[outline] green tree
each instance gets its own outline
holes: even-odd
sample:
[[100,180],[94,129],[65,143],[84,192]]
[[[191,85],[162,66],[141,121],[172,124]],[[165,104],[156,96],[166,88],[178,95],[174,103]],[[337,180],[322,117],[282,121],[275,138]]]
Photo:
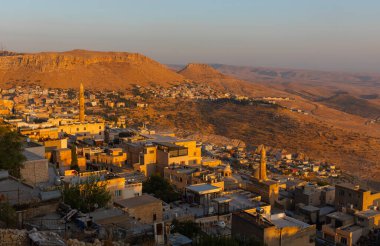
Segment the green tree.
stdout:
[[195,222],[188,220],[190,221],[185,221],[179,222],[178,220],[174,219],[172,222],[173,229],[172,232],[176,233],[176,232],[186,236],[190,238],[194,238],[200,234],[201,232],[201,228]]
[[64,202],[69,205],[73,208],[77,209],[83,212],[87,212],[92,211],[98,207],[102,207],[106,206],[111,199],[111,194],[107,189],[107,185],[106,181],[100,181],[100,179],[92,176],[86,180],[77,184],[76,184],[64,189],[63,194]]
[[0,203],[0,221],[4,222],[7,228],[8,227],[15,227],[17,223],[17,217],[16,210],[8,203]]
[[11,175],[20,178],[20,170],[23,166],[23,162],[25,161],[25,157],[22,152],[23,150],[23,139],[17,132],[11,131],[8,127],[4,127],[0,126],[0,169],[8,170]]
[[70,168],[71,169],[75,170],[79,172],[80,168],[79,170],[78,162],[78,158],[76,150],[76,146],[74,143],[71,148],[71,158],[72,156]]
[[317,182],[317,185],[320,186],[324,186],[329,185],[329,182],[321,180]]
[[178,200],[180,198],[180,194],[174,190],[173,186],[171,186],[169,182],[160,176],[158,175],[152,175],[152,176],[148,178],[144,183],[143,181],[143,192],[146,193],[154,194],[154,196],[159,198],[164,201],[168,203]]

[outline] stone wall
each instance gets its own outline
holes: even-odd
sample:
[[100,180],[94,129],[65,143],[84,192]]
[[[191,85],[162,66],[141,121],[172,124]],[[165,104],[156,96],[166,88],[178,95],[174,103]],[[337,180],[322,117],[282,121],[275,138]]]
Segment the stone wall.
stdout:
[[36,185],[37,183],[50,181],[49,180],[48,171],[48,160],[46,159],[42,159],[38,160],[34,160],[26,161],[24,162],[24,166],[21,170],[21,176],[25,181],[27,183],[31,185]]
[[[158,202],[145,204],[143,205],[134,207],[127,210],[130,216],[135,217],[135,218],[143,223],[151,224],[158,221],[162,221],[163,217],[162,207],[162,203],[163,202],[159,201]],[[153,219],[155,214],[156,220]]]
[[40,203],[38,206],[34,207],[30,207],[24,210],[23,213],[23,219],[28,219],[44,215],[46,214],[55,212],[58,208],[60,201],[51,201],[46,203]]
[[285,230],[282,231],[282,245],[287,246],[287,245],[292,246],[310,246],[315,245],[316,230],[315,225],[312,226],[299,230],[298,229],[296,233],[288,233],[287,234]]
[[13,246],[25,246],[29,245],[29,240],[28,235],[26,230],[22,230],[4,229],[0,229],[0,245]]

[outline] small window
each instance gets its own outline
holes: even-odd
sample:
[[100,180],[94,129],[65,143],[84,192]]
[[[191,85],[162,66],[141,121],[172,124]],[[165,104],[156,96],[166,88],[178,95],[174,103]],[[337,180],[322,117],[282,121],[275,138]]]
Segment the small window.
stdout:
[[115,196],[116,197],[122,196],[121,195],[121,190],[117,190],[114,192]]
[[84,127],[84,130],[86,130],[86,127]]
[[102,126],[99,126],[99,129],[102,129]]
[[150,154],[154,154],[154,150],[150,150],[149,153]]
[[342,237],[340,241],[342,244],[347,245],[347,238]]
[[157,216],[154,212],[153,217],[153,221],[156,221],[157,220]]
[[78,131],[79,131],[79,128],[75,129]]

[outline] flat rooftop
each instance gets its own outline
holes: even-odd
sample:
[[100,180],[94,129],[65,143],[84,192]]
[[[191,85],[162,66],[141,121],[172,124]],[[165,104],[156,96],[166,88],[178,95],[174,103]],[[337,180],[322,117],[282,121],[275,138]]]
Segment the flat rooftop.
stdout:
[[190,174],[197,171],[197,169],[195,168],[185,168],[182,166],[180,167],[168,167],[168,169],[176,171],[178,173],[186,174]]
[[29,141],[25,142],[24,144],[24,147],[27,148],[39,147],[44,146],[40,144],[32,141],[27,142]]
[[109,128],[108,131],[112,133],[124,133],[122,132],[128,133],[126,132],[130,133],[134,133],[137,134],[137,131],[131,128]]
[[327,215],[328,217],[336,219],[340,221],[344,221],[353,219],[353,216],[350,215],[342,212],[336,211],[338,212],[334,212]]
[[281,214],[277,214],[271,215],[271,221],[275,226],[279,228],[292,227],[297,227],[302,229],[310,227],[311,225],[287,216],[283,213],[279,213]]
[[259,181],[267,185],[272,185],[277,183],[279,182],[270,179],[261,181]]
[[342,183],[334,185],[337,187],[347,188],[346,189],[354,190],[362,192],[370,191],[365,189],[364,189],[359,186],[360,185],[356,185],[349,183]]
[[310,205],[305,205],[307,206],[304,206],[300,209],[306,210],[304,211],[315,212],[320,210],[320,208]]
[[152,142],[155,144],[160,145],[166,147],[167,147],[171,150],[172,149],[187,149],[187,147],[182,146],[174,144],[175,143],[165,142]]
[[199,194],[205,194],[219,192],[221,191],[221,188],[219,187],[208,184],[194,184],[196,185],[191,185],[185,188]]
[[366,218],[370,218],[375,216],[379,216],[380,215],[380,211],[374,210],[365,210],[367,211],[363,211],[356,213],[357,216]]
[[230,198],[224,197],[219,197],[212,200],[218,203],[224,203],[229,202],[233,199]]
[[40,160],[46,159],[34,153],[27,150],[25,150],[24,149],[23,154],[25,157],[27,161]]
[[323,216],[331,213],[335,211],[336,210],[335,207],[331,206],[323,206],[325,207],[321,207],[320,210],[320,216]]
[[233,213],[233,216],[237,216],[244,220],[248,221],[253,224],[262,228],[266,228],[273,227],[274,225],[274,224],[270,222],[270,221],[263,217],[261,218],[252,214],[242,211],[237,212]]
[[348,226],[339,228],[340,230],[349,232],[353,232],[359,230],[363,229],[362,228],[361,226],[357,225],[350,225]]
[[109,219],[122,216],[122,215],[126,213],[120,209],[116,208],[104,209],[106,208],[100,208],[102,209],[98,209],[92,212],[91,213],[91,218],[92,216],[95,222],[99,222],[103,220]]
[[242,209],[248,209],[255,208],[269,205],[265,203],[260,201],[261,197],[260,196],[250,192],[234,192],[229,194],[225,194],[224,196],[229,198],[231,199],[230,204],[230,211],[234,211]]
[[[148,140],[150,140],[152,142],[175,142],[180,141],[182,140],[176,137],[163,135],[157,134],[139,134]],[[183,139],[182,141],[184,141]]]
[[150,195],[144,194],[144,195],[126,199],[114,202],[114,204],[124,208],[133,208],[146,205],[148,204],[157,203],[162,203],[162,201],[161,200]]
[[19,204],[25,204],[29,203],[33,201],[40,200],[39,197],[39,190],[23,183],[10,177],[0,180],[0,194],[4,196],[7,201],[12,205]]

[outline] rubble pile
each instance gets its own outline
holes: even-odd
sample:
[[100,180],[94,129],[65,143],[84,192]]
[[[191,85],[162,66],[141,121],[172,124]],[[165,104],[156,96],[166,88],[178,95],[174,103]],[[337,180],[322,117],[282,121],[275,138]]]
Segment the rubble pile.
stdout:
[[8,246],[12,246],[29,245],[29,240],[28,235],[26,230],[6,229],[0,229],[0,240],[1,244],[4,244]]

